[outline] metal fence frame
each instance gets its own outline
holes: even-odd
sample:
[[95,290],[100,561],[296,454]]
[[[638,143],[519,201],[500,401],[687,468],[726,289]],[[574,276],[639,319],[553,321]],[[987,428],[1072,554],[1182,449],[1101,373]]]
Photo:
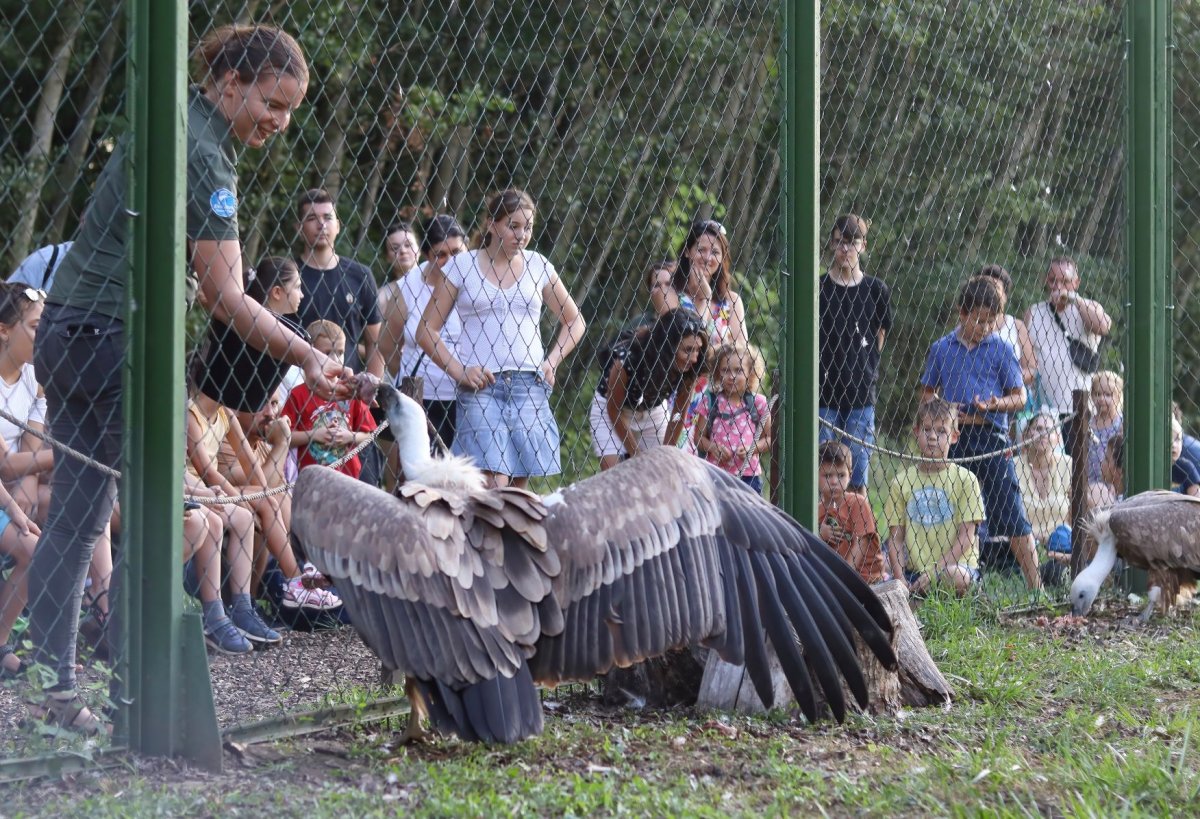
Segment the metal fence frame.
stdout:
[[[130,103],[135,145],[131,170],[134,235],[129,315],[131,345],[127,364],[126,467],[122,501],[127,522],[128,593],[122,613],[129,642],[126,701],[117,729],[131,750],[150,755],[182,755],[210,768],[220,768],[221,750],[198,615],[183,613],[179,554],[182,535],[177,488],[181,485],[183,414],[177,388],[183,379],[184,326],[182,281],[176,276],[149,276],[151,270],[180,270],[184,264],[182,234],[187,8],[183,0],[131,0]],[[1139,491],[1166,484],[1171,380],[1171,112],[1172,70],[1171,0],[1149,0],[1126,4],[1127,274],[1129,331],[1126,424],[1130,438],[1127,490]],[[781,446],[785,475],[780,504],[802,521],[812,525],[816,509],[817,323],[801,317],[816,316],[819,263],[820,4],[782,3],[783,141],[782,229],[786,249],[780,345],[783,390]],[[55,769],[52,758],[43,767],[26,760],[15,762],[28,775]]]

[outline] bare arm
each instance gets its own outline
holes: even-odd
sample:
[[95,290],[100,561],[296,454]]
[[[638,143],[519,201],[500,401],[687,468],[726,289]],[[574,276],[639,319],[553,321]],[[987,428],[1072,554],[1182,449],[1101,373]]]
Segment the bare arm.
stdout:
[[245,293],[242,283],[241,246],[236,240],[197,240],[192,243],[191,265],[198,275],[200,289],[213,317],[233,328],[234,332],[251,346],[267,353],[276,359],[300,366],[304,371],[306,380],[315,391],[326,397],[333,396],[336,380],[353,376],[351,371],[318,351],[282,324],[271,312]]
[[664,443],[672,446],[677,445],[684,428],[684,418],[686,414],[688,405],[694,392],[694,381],[686,380],[679,385],[676,391],[674,404],[671,408],[667,426],[664,436]]
[[381,309],[383,317],[382,329],[379,333],[378,350],[386,371],[395,375],[400,375],[404,337],[404,329],[408,315],[408,308],[403,296],[397,296],[384,302],[381,299]]
[[[433,364],[444,371],[458,384],[475,389],[488,385],[471,381],[467,376],[467,369],[453,355],[440,335],[447,316],[454,307],[458,294],[458,288],[449,282],[440,272],[430,271],[434,284],[433,292],[416,330],[415,338],[418,345],[426,352]],[[494,375],[485,372],[480,368],[473,367],[471,377],[481,377],[488,383],[494,383]]]
[[656,314],[660,316],[672,309],[676,309],[680,307],[680,302],[677,291],[668,283],[664,285],[657,285],[651,292],[651,303]]
[[584,335],[586,324],[573,299],[560,278],[556,276],[543,288],[543,298],[546,305],[558,317],[560,328],[556,340],[546,357],[541,368],[547,384],[554,386],[556,369],[572,351]]
[[729,342],[743,344],[748,341],[745,329],[745,310],[744,303],[737,293],[730,292],[728,296],[729,302]]
[[939,570],[943,570],[962,562],[963,557],[974,547],[978,521],[967,521],[959,524],[955,540],[950,549],[946,551],[938,561],[936,565]]
[[379,347],[379,340],[381,327],[380,323],[364,326],[362,338],[365,354],[365,370],[376,377],[382,378],[384,374],[384,360]]
[[1079,296],[1074,302],[1079,312],[1085,327],[1090,332],[1102,336],[1107,336],[1111,330],[1112,321],[1100,302]]
[[257,487],[267,487],[267,482],[260,460],[255,456],[241,425],[235,422],[230,424],[226,439],[232,448],[248,484]]
[[627,455],[631,456],[637,453],[637,440],[633,437],[625,416],[621,411],[627,396],[628,380],[628,374],[619,362],[614,361],[608,373],[608,383],[606,407],[606,411],[614,430],[614,434],[624,447]]
[[980,412],[996,412],[1011,413],[1020,411],[1026,405],[1026,392],[1023,386],[1008,389],[1003,396],[982,399],[976,395],[975,408]]
[[203,431],[199,422],[192,413],[187,412],[187,455],[195,471],[207,486],[216,487],[228,495],[238,494],[238,492],[218,470],[216,462],[201,445],[203,437]]
[[1027,385],[1032,384],[1038,370],[1036,356],[1026,323],[1022,320],[1016,318],[1015,323],[1017,332],[1020,363],[1023,381]]
[[902,525],[890,526],[890,535],[888,545],[888,560],[893,578],[907,585],[905,577],[905,568],[907,564],[907,557],[905,540],[906,536],[906,527]]

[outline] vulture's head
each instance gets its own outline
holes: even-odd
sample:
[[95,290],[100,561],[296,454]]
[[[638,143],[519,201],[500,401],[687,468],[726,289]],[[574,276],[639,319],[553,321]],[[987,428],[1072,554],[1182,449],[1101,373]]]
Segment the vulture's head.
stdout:
[[402,393],[394,386],[382,380],[378,385],[375,396],[377,402],[386,415],[393,434],[398,440],[406,433],[411,432],[425,434],[427,419],[423,407],[418,402]]
[[1089,576],[1088,572],[1085,570],[1076,577],[1070,588],[1070,600],[1072,607],[1072,613],[1077,616],[1084,616],[1089,612],[1098,593],[1103,578],[1097,579]]

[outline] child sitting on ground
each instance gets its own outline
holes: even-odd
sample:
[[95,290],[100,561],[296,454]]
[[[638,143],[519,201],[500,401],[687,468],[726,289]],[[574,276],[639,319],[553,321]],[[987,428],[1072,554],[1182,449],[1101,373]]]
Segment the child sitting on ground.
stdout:
[[[229,654],[246,654],[253,650],[253,643],[272,645],[282,642],[282,636],[261,619],[249,593],[255,517],[250,510],[236,504],[209,505],[186,504],[184,516],[184,589],[201,600],[203,625],[206,643],[216,651]],[[225,528],[229,531],[228,566],[232,603],[229,615],[225,611],[221,596],[222,570],[222,535]],[[197,497],[215,497],[215,493],[185,471],[185,493]]]
[[694,431],[697,449],[706,459],[738,477],[760,494],[763,486],[760,455],[770,449],[771,424],[767,398],[758,391],[765,369],[765,363],[759,350],[752,345],[727,344],[718,349],[713,368],[714,375],[710,390],[697,408]]
[[939,396],[957,406],[960,431],[948,453],[955,458],[969,458],[965,465],[978,479],[987,512],[988,535],[993,538],[1006,538],[1029,587],[1036,590],[1042,587],[1036,550],[1011,455],[1007,450],[1011,443],[1009,435],[1010,416],[1024,407],[1026,399],[1021,370],[1010,346],[993,331],[1004,300],[996,284],[988,278],[974,278],[961,285],[958,296],[959,321],[954,331],[932,343],[920,381],[920,401]]
[[888,559],[894,578],[904,578],[913,594],[924,594],[935,581],[944,581],[960,596],[979,580],[977,526],[984,519],[983,500],[978,480],[972,473],[959,465],[945,462],[951,446],[959,437],[956,410],[948,401],[935,397],[919,405],[913,430],[920,455],[927,460],[900,470],[893,481],[886,503],[884,516],[889,528]]
[[[367,404],[356,398],[340,401],[326,401],[314,394],[303,383],[293,388],[284,405],[282,415],[290,421],[292,429],[292,445],[298,450],[300,468],[312,465],[332,465],[345,455],[350,449],[369,439],[376,426]],[[345,358],[346,335],[336,323],[326,320],[317,320],[306,328],[314,348],[340,362]],[[362,470],[362,461],[356,455],[337,469],[347,475],[358,478]]]
[[1172,417],[1171,479],[1172,489],[1181,493],[1200,497],[1200,465],[1196,465],[1183,454],[1183,428],[1178,418]]
[[820,444],[818,480],[820,499],[818,508],[819,536],[853,567],[866,582],[874,584],[885,580],[883,557],[875,519],[866,495],[848,492],[852,471],[852,454],[850,448],[840,441],[828,440]]

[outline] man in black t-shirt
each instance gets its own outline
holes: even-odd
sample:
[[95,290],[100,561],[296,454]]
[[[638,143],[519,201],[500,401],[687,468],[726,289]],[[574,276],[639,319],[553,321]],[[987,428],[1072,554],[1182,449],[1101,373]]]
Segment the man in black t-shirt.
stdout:
[[[860,255],[866,248],[867,222],[859,216],[848,214],[838,218],[832,231],[830,244],[835,258],[826,275],[821,277],[819,287],[819,329],[820,361],[819,412],[822,419],[856,438],[871,444],[875,439],[875,407],[880,359],[885,337],[892,325],[889,287],[880,280],[865,274],[860,267]],[[870,450],[861,443],[847,439],[845,443],[851,448],[853,466],[849,490],[865,494],[869,473]],[[822,441],[833,439],[836,434],[822,424],[818,432]]]
[[[346,365],[356,371],[363,369],[382,378],[384,368],[377,344],[381,323],[377,302],[377,286],[371,271],[364,265],[336,254],[334,247],[340,228],[332,198],[323,189],[310,189],[300,196],[297,209],[298,229],[304,248],[298,261],[304,298],[299,307],[300,324],[307,326],[317,320],[332,320],[344,330],[347,340]],[[365,366],[361,366],[359,350],[361,344]]]

